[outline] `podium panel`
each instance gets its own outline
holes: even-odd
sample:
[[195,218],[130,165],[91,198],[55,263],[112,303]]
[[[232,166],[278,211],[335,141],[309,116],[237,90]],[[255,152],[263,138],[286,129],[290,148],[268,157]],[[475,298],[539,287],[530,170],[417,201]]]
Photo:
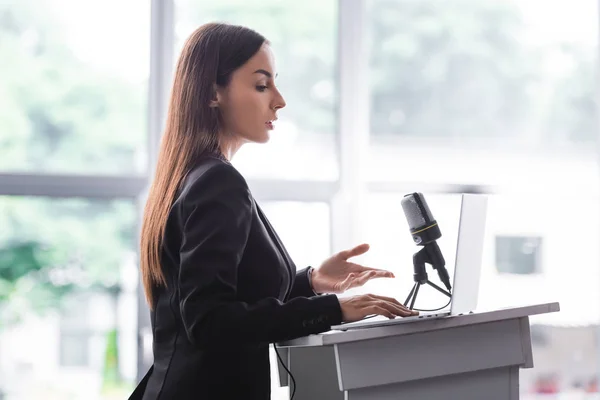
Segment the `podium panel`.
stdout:
[[348,391],[347,400],[370,400],[374,399],[383,400],[447,400],[451,399],[470,400],[517,400],[519,396],[518,376],[519,370],[516,366],[506,368],[497,368],[480,371],[444,376],[434,379],[426,379],[402,383]]

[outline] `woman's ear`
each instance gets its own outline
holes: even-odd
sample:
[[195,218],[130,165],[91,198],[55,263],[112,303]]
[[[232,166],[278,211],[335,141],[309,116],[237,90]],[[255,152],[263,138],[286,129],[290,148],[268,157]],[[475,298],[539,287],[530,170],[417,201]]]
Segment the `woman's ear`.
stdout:
[[221,96],[219,92],[217,84],[213,84],[213,89],[212,96],[211,100],[209,104],[209,107],[214,108],[218,108],[220,104]]

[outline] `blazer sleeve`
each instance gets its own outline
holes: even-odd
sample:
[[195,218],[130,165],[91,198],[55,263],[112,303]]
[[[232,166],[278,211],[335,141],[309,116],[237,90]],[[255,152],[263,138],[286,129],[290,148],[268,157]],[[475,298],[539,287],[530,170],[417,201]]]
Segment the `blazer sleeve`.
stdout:
[[276,298],[266,298],[251,304],[237,300],[237,270],[248,239],[252,217],[252,197],[244,179],[231,165],[219,164],[206,171],[191,184],[180,205],[181,209],[182,239],[180,251],[180,267],[178,277],[180,310],[185,331],[190,341],[200,347],[213,346],[219,344],[232,345],[248,343],[281,341],[329,330],[332,325],[341,323],[342,317],[339,301],[334,294],[310,298],[298,297],[284,303]]
[[308,297],[319,296],[312,288],[309,279],[308,271],[310,267],[308,267],[297,271],[289,297],[291,299],[298,297]]

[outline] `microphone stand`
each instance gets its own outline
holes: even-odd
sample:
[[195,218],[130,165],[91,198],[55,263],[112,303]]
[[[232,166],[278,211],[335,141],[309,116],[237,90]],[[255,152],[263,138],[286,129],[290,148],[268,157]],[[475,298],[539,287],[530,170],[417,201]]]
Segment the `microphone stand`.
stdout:
[[413,310],[420,286],[426,284],[432,287],[450,298],[452,297],[451,293],[438,286],[429,280],[426,272],[425,263],[430,263],[435,270],[439,265],[444,266],[445,262],[436,242],[425,244],[423,248],[413,255],[413,265],[414,271],[413,278],[415,283],[404,303],[406,307],[410,300],[410,304],[409,309]]

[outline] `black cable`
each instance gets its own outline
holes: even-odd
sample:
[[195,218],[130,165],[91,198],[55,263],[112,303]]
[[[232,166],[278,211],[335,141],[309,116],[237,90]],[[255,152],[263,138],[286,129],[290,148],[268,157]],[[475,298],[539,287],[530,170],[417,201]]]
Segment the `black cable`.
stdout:
[[282,360],[282,359],[279,353],[275,344],[273,344],[276,354],[281,364],[284,368],[290,377],[293,384],[293,390],[291,395],[290,400],[293,400],[296,390],[296,382],[293,375]]
[[442,307],[435,309],[420,309],[414,308],[412,309],[416,311],[433,312],[438,311],[443,309],[447,307],[451,303],[452,299],[451,297],[447,304]]

